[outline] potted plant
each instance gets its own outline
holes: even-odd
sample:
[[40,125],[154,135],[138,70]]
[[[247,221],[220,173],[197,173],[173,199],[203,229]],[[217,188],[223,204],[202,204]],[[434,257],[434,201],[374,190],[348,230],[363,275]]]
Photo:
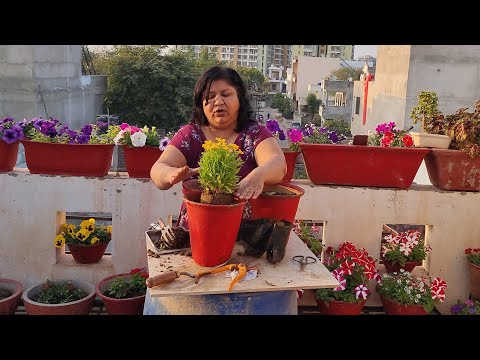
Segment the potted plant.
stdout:
[[150,178],[150,169],[163,152],[165,148],[171,140],[172,134],[168,134],[164,137],[160,139],[156,127],[150,127],[145,126],[141,128],[124,123],[120,124],[120,130],[114,139],[114,143],[122,146],[125,156],[125,161],[126,169],[130,177],[137,178]]
[[339,138],[337,134],[324,128],[316,128],[312,126],[312,135],[304,137],[304,142],[300,144],[304,158],[308,177],[314,184],[386,187],[405,189],[410,186],[425,155],[430,149],[412,148],[413,142],[407,131],[395,129],[395,122],[378,125],[375,133],[369,135],[368,140],[369,146],[344,144],[339,144]]
[[293,230],[296,234],[307,246],[316,256],[320,258],[323,247],[321,240],[317,238],[319,231],[318,227],[314,225],[310,225],[307,221],[303,220],[295,220],[293,223]]
[[18,306],[20,298],[22,294],[22,284],[17,281],[9,279],[0,278],[0,315],[10,315],[14,314]]
[[99,282],[96,287],[96,292],[106,306],[107,312],[111,315],[142,315],[145,300],[146,288],[146,280],[148,277],[148,273],[146,269],[135,268],[128,273],[117,274],[106,277]]
[[221,264],[229,259],[234,246],[237,234],[239,229],[245,202],[234,200],[234,192],[239,180],[238,173],[243,162],[239,155],[243,152],[234,144],[226,144],[225,139],[217,138],[215,142],[207,140],[202,146],[206,150],[202,153],[199,163],[199,175],[198,180],[203,189],[200,196],[195,192],[184,195],[189,222],[190,241],[193,260],[200,266],[212,267]]
[[409,231],[400,232],[394,235],[390,234],[384,237],[385,242],[382,246],[381,254],[383,258],[383,263],[387,272],[390,273],[399,272],[401,268],[408,272],[413,270],[415,266],[421,266],[423,260],[427,257],[427,252],[431,251],[430,245],[426,246],[424,240],[419,231],[415,230],[407,230]]
[[467,257],[468,267],[469,271],[470,287],[470,293],[472,298],[475,299],[480,300],[480,248],[468,248],[464,250]]
[[88,315],[94,304],[96,294],[94,285],[87,281],[79,280],[48,280],[41,284],[30,287],[23,292],[22,298],[27,314],[32,315]]
[[66,244],[76,262],[85,264],[90,263],[95,263],[100,261],[111,239],[112,226],[107,226],[95,225],[95,218],[91,218],[87,220],[83,220],[78,226],[73,224],[62,224],[60,227],[60,234],[56,236],[54,241],[55,247],[60,248]]
[[445,281],[438,277],[433,280],[425,277],[415,276],[408,272],[401,269],[399,273],[394,274],[386,273],[382,275],[381,279],[377,284],[377,290],[383,305],[384,310],[387,315],[425,315],[430,313],[433,309],[436,303],[445,301],[445,289],[447,285]]
[[452,140],[452,138],[446,135],[443,125],[443,121],[444,117],[438,109],[438,98],[436,92],[422,91],[418,94],[418,101],[411,111],[410,116],[414,124],[420,123],[423,133],[417,132],[410,132],[416,147],[426,147],[448,149]]
[[348,242],[343,242],[336,251],[330,246],[326,249],[324,261],[323,262],[327,268],[338,281],[340,285],[333,289],[325,288],[316,290],[316,300],[320,310],[323,314],[348,315],[356,315],[360,314],[370,292],[368,288],[368,284],[370,280],[379,278],[374,259],[363,249],[358,249],[352,244]]
[[480,315],[480,302],[476,300],[470,300],[470,299],[463,302],[457,299],[457,303],[450,308],[450,311],[452,315]]
[[14,119],[10,117],[5,117],[0,123],[0,172],[7,172],[12,170],[16,164],[17,160],[19,142],[24,136],[23,129]]
[[467,112],[467,108],[458,109],[455,114],[445,116],[443,125],[447,135],[453,139],[449,149],[433,149],[425,158],[425,163],[429,177],[431,183],[442,190],[453,191],[480,191],[480,173],[477,168],[480,168],[480,101],[475,102],[475,109],[473,113]]
[[59,120],[51,118],[47,120],[40,118],[35,118],[21,123],[25,137],[21,142],[25,149],[26,164],[31,174],[65,175],[78,176],[94,176],[101,177],[107,174],[111,166],[114,147],[113,138],[118,134],[119,126],[109,126],[106,132],[100,131],[108,125],[100,121],[96,124],[86,124],[78,131],[70,129],[68,125],[62,125]]

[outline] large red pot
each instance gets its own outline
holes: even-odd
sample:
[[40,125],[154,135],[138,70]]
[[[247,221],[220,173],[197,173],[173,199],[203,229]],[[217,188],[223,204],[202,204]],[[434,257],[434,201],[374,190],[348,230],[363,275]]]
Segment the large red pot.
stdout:
[[6,290],[12,294],[8,297],[0,300],[0,315],[10,315],[14,314],[18,306],[20,298],[22,294],[22,284],[17,281],[9,279],[4,279],[0,278],[0,289]]
[[217,205],[203,204],[199,202],[193,201],[191,196],[187,195],[184,198],[187,210],[191,249],[194,262],[198,265],[206,267],[211,267],[219,265],[227,261],[231,256],[236,239],[242,217],[245,202],[240,202],[230,205]]
[[389,147],[333,144],[312,144],[300,143],[300,147],[304,158],[305,166],[309,178],[316,186],[321,184],[396,188],[405,189],[410,186],[426,154],[430,152],[430,149],[424,148]]
[[100,261],[104,254],[109,242],[100,242],[93,245],[78,245],[68,244],[68,248],[70,251],[73,257],[76,262],[86,264],[91,263],[95,263]]
[[31,174],[65,175],[76,176],[84,176],[101,177],[106,176],[111,166],[114,144],[66,144],[37,142],[26,140],[20,140],[25,149],[26,164]]
[[7,172],[12,170],[16,164],[17,160],[19,141],[15,141],[14,143],[8,144],[4,141],[0,139],[0,172]]
[[[300,199],[304,193],[304,189],[298,186],[288,183],[280,183],[282,184],[271,186],[267,185],[260,196],[256,199],[250,199],[250,201],[252,212],[252,220],[260,218],[266,218],[278,220],[286,220],[292,223],[294,222]],[[286,192],[289,194],[273,194],[276,192]]]
[[150,178],[150,171],[153,165],[158,159],[163,152],[157,147],[148,146],[140,147],[131,147],[124,145],[122,145],[124,153],[126,169],[128,173],[130,178]]
[[430,153],[425,156],[425,163],[430,181],[432,184],[440,189],[450,191],[480,191],[480,157],[472,158],[463,151],[459,150],[439,149],[432,149]]
[[361,314],[361,313],[367,299],[361,300],[356,301],[358,302],[346,302],[334,300],[326,302],[320,299],[316,299],[319,309],[322,314],[331,315],[357,315]]
[[401,304],[387,298],[381,294],[379,294],[383,306],[384,312],[388,315],[427,315],[427,313],[422,305],[409,305]]
[[282,149],[284,154],[287,166],[287,170],[286,174],[282,180],[282,182],[290,182],[293,177],[295,169],[296,161],[297,158],[300,153],[300,151],[291,151],[287,149]]
[[391,273],[395,272],[399,273],[402,268],[407,272],[411,272],[416,266],[421,266],[423,262],[419,261],[414,261],[406,262],[403,266],[399,263],[393,263],[387,260],[383,260],[383,263],[387,272],[387,273]]
[[132,275],[128,273],[122,273],[109,276],[105,278],[98,283],[96,287],[96,293],[101,299],[105,305],[107,312],[111,315],[142,315],[144,306],[145,299],[145,295],[128,298],[119,299],[110,297],[104,295],[110,283],[115,279],[121,277],[132,277]]

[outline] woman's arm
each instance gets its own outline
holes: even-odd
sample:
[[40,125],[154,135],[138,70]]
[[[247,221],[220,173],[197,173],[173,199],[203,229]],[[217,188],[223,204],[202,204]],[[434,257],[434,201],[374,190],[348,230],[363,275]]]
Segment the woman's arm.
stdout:
[[174,146],[168,144],[159,159],[154,164],[151,169],[150,174],[152,180],[157,187],[162,190],[167,190],[177,183],[198,174],[198,169],[192,169],[187,166],[187,162],[185,157],[180,150],[179,150]]

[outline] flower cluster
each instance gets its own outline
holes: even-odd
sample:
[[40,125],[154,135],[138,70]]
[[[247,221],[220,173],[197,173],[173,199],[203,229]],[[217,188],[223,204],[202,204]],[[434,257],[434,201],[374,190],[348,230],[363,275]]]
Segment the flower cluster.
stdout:
[[377,292],[381,295],[390,300],[405,305],[422,305],[427,313],[431,312],[437,302],[443,302],[445,298],[445,289],[447,285],[445,281],[437,277],[432,281],[428,277],[413,276],[412,274],[401,269],[399,273],[392,273],[394,274],[384,273],[378,283]]
[[161,139],[160,139],[155,127],[153,126],[149,129],[146,125],[142,128],[132,126],[126,123],[122,123],[119,127],[119,132],[113,140],[115,144],[120,145],[126,145],[132,147],[145,147],[143,146],[158,147],[162,152],[166,147],[171,139],[171,134],[169,134]]
[[70,129],[68,125],[64,125],[58,120],[51,117],[49,119],[35,118],[29,120],[25,120],[19,123],[22,128],[25,135],[31,141],[56,143],[71,144],[112,144],[114,137],[117,133],[113,127],[108,128],[108,125],[100,120],[95,124],[86,124],[78,131]]
[[467,300],[463,303],[458,300],[457,299],[457,303],[450,308],[450,311],[452,315],[480,315],[480,302],[476,300]]
[[432,251],[430,245],[425,246],[424,240],[419,231],[415,230],[407,230],[407,231],[399,233],[395,235],[390,234],[384,237],[385,242],[382,246],[381,253],[382,257],[393,264],[398,263],[403,266],[406,262],[417,261],[423,261],[426,257],[428,251]]
[[18,123],[12,118],[8,117],[0,121],[0,139],[9,144],[13,143],[24,138],[24,134],[22,126]]
[[467,248],[466,250],[465,248],[465,253],[467,256],[467,260],[474,265],[479,266],[480,266],[480,248]]
[[394,122],[380,124],[376,128],[376,132],[373,134],[369,134],[368,139],[369,146],[370,145],[386,147],[413,147],[413,140],[410,134],[405,130],[401,130],[395,129],[396,123]]
[[84,220],[77,226],[73,224],[67,224],[65,223],[60,226],[60,234],[56,236],[54,241],[55,247],[59,248],[63,246],[64,244],[83,245],[87,246],[94,245],[100,242],[107,242],[111,240],[112,226],[103,226],[95,225],[95,219],[91,218],[87,220]]
[[300,129],[292,128],[287,130],[287,134],[289,139],[290,144],[289,146],[290,150],[295,151],[299,151],[299,144],[303,139],[303,133]]
[[145,295],[147,287],[146,286],[146,280],[149,276],[148,272],[146,268],[135,268],[130,271],[130,277],[118,277],[112,280],[109,284],[106,290],[104,295],[113,298],[122,299]]
[[318,299],[326,301],[335,300],[347,302],[355,302],[361,299],[366,299],[370,291],[367,286],[369,281],[373,279],[378,280],[380,276],[376,268],[375,261],[367,252],[364,248],[359,250],[350,242],[345,242],[339,246],[338,251],[335,251],[331,246],[326,249],[324,263],[327,268],[338,281],[340,285],[333,289],[318,289],[315,294]]
[[337,143],[343,139],[343,135],[339,137],[336,131],[331,131],[326,128],[322,127],[318,127],[311,123],[306,125],[303,131],[304,139],[304,143],[321,144],[333,144]]
[[270,131],[277,139],[278,140],[284,140],[286,139],[284,131],[280,128],[278,121],[275,119],[268,119],[265,124],[266,126]]
[[323,244],[315,235],[319,233],[319,228],[315,225],[309,225],[307,221],[303,220],[295,220],[293,224],[293,230],[297,235],[308,247],[315,255],[320,256],[323,248]]
[[239,157],[243,153],[236,144],[227,144],[224,138],[216,138],[216,142],[206,140],[202,146],[205,150],[202,154],[199,163],[199,182],[206,193],[215,194],[233,194],[236,186],[239,180],[238,172],[243,164],[243,160]]

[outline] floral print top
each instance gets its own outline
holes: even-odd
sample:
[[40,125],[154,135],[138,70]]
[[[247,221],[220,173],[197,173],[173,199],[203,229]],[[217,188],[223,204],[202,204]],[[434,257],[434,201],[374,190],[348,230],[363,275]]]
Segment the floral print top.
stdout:
[[[234,142],[244,154],[240,155],[244,163],[238,174],[241,180],[251,172],[251,171],[257,167],[254,152],[259,143],[268,138],[273,137],[272,133],[264,125],[253,122],[251,122],[248,128],[241,131]],[[205,134],[197,124],[192,123],[181,128],[172,139],[169,144],[180,150],[187,160],[187,165],[191,168],[198,168],[199,162],[203,150],[202,145],[206,138]],[[183,201],[178,220],[178,225],[188,229],[188,220],[186,212],[186,207]],[[243,214],[244,219],[248,219],[252,216],[248,201]]]

